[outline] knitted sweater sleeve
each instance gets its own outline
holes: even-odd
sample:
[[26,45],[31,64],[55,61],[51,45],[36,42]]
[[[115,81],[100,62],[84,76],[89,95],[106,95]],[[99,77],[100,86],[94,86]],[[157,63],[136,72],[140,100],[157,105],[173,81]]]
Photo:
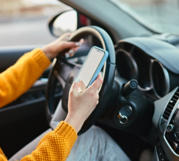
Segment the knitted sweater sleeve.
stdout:
[[[34,151],[30,154],[22,158],[21,161],[64,161],[66,160],[71,150],[71,149],[77,138],[77,134],[73,127],[66,123],[67,122],[62,121],[54,131],[48,133],[43,137]],[[7,161],[7,160],[1,149],[0,150],[0,161]]]
[[29,89],[42,74],[47,67],[51,64],[50,60],[44,54],[41,49],[36,49],[24,55],[15,63],[15,64],[7,69],[7,70],[0,74],[0,108],[13,101]]
[[[17,98],[31,87],[34,83],[41,75],[44,71],[50,64],[50,61],[40,49],[36,49],[21,57],[16,63],[16,64],[12,66],[2,73],[0,75],[0,108],[7,104],[11,102]],[[36,149],[29,155],[23,157],[21,161],[38,161],[40,160],[45,161],[56,160],[65,161],[68,156],[73,145],[77,138],[77,134],[75,130],[70,125],[65,122],[61,122],[55,130],[45,135],[39,143]],[[0,161],[7,161],[5,155],[0,148]]]

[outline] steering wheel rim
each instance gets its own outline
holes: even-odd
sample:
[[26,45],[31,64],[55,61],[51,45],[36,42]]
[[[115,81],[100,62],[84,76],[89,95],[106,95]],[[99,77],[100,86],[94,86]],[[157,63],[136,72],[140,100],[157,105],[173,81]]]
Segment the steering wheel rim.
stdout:
[[[83,37],[90,35],[92,35],[98,38],[102,45],[102,48],[108,51],[109,55],[104,65],[103,70],[103,82],[99,95],[100,95],[99,102],[99,103],[95,109],[83,125],[79,133],[77,134],[81,134],[88,130],[91,127],[107,108],[105,105],[107,104],[109,96],[113,83],[114,79],[115,67],[115,53],[113,44],[111,39],[107,32],[102,29],[102,28],[95,26],[89,26],[87,27],[83,27],[79,29],[72,34],[69,39],[69,41],[78,41]],[[78,72],[80,68],[80,66],[70,63],[66,61],[62,58],[55,58],[52,64],[52,68],[49,75],[49,79],[46,91],[46,106],[45,104],[47,118],[51,128],[53,129],[58,125],[60,121],[64,120],[67,114],[67,112],[63,106],[67,106],[67,102],[65,99],[67,98],[62,98],[66,104],[61,101],[59,103],[54,113],[54,115],[51,111],[53,101],[52,97],[53,91],[55,87],[53,87],[55,83],[54,84],[55,77],[59,80],[62,85],[65,92],[63,93],[63,97],[68,97],[69,88],[73,81],[72,78],[76,77],[75,76]],[[67,70],[67,69],[72,71],[64,75],[69,75],[66,77],[62,75],[60,79],[60,74],[61,70]],[[63,82],[62,77],[63,79],[65,77],[66,81],[65,83]],[[67,64],[68,68],[65,67]],[[59,54],[60,55],[63,53]]]

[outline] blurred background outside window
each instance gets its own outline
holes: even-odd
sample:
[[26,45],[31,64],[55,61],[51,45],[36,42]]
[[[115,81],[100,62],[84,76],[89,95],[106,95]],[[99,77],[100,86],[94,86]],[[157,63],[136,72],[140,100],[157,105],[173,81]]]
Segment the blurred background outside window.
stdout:
[[137,20],[154,30],[161,32],[176,34],[179,34],[179,0],[108,0],[110,1],[120,8],[127,12],[133,17]]
[[48,25],[48,20],[50,17],[63,11],[70,8],[64,4],[56,0],[0,0],[0,47],[3,46],[11,46],[32,45],[37,45],[46,44],[54,40],[56,39],[49,33],[47,23]]
[[[56,39],[49,33],[47,24],[50,17],[63,11],[71,8],[57,0],[0,0],[0,46],[10,46],[33,45],[46,44]],[[179,0],[109,0],[118,7],[121,8],[137,20],[154,30],[162,32],[170,33],[179,34]]]

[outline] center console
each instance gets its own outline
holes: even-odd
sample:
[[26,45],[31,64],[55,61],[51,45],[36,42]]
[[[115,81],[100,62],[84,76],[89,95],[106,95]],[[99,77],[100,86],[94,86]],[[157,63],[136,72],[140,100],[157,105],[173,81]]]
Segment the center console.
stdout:
[[179,159],[179,88],[177,87],[172,91],[164,97],[154,102],[155,108],[154,115],[152,120],[154,125],[157,129],[159,137],[159,139],[154,152],[153,157],[153,161],[178,161]]

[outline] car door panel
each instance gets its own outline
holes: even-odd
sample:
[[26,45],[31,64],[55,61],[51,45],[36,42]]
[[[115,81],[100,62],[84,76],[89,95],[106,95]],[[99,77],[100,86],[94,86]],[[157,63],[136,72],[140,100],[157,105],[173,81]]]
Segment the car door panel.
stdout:
[[38,46],[27,46],[25,47],[0,47],[0,72],[4,71],[7,68],[15,63],[23,54],[28,52],[32,50]]

